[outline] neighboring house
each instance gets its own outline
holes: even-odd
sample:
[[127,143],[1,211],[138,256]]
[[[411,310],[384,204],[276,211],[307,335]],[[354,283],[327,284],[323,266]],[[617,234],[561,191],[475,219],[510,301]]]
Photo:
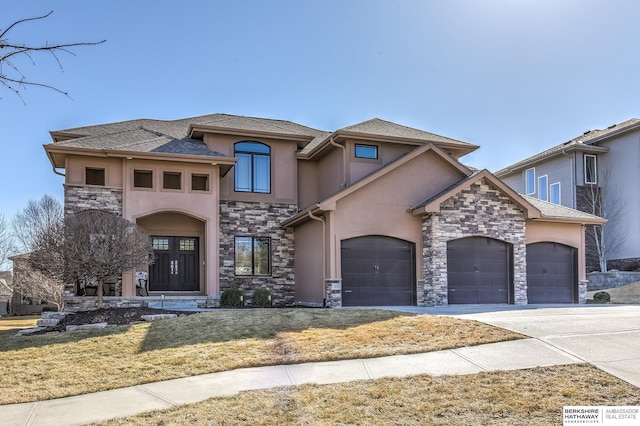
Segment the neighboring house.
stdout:
[[[543,200],[591,213],[595,204],[595,213],[608,219],[604,236],[606,260],[609,268],[626,269],[638,268],[640,261],[640,198],[637,186],[640,181],[640,119],[631,119],[600,130],[593,130],[507,167],[494,173],[516,191]],[[598,253],[593,238],[587,238],[587,272],[599,270]]]
[[[70,214],[86,209],[104,209],[138,223],[151,237],[157,259],[149,271],[149,294],[216,296],[228,288],[240,288],[248,299],[257,288],[267,287],[277,305],[299,302],[335,305],[438,305],[450,303],[571,303],[585,300],[584,225],[603,222],[594,216],[522,196],[487,171],[471,170],[458,160],[478,146],[378,119],[374,119],[328,133],[287,121],[218,114],[171,121],[143,119],[50,132],[54,142],[44,146],[54,169],[64,169],[65,213]],[[134,270],[122,276],[121,296],[135,296]],[[70,284],[66,294],[75,295],[79,290]]]
[[13,293],[11,287],[13,279],[12,271],[0,271],[0,316],[5,316],[9,314],[10,303]]
[[9,315],[29,315],[40,314],[45,308],[52,309],[56,309],[55,304],[49,303],[45,300],[35,299],[25,296],[18,290],[26,275],[24,271],[30,267],[28,254],[22,254],[13,256],[9,258],[13,263],[12,289],[12,294],[9,306]]

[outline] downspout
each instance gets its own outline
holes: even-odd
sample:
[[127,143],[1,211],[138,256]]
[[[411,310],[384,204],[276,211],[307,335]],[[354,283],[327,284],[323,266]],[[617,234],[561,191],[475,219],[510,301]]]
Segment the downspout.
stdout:
[[341,188],[345,188],[347,185],[347,178],[346,174],[347,164],[347,158],[346,147],[335,142],[333,138],[333,136],[331,136],[329,140],[330,144],[337,147],[341,148],[343,152],[343,181],[341,185]]
[[53,168],[53,172],[58,175],[64,177],[65,177],[67,176],[63,173],[57,171],[55,166],[51,167]]
[[327,291],[323,288],[326,284],[326,221],[324,216],[320,217],[316,216],[310,211],[308,211],[308,215],[311,219],[322,222],[322,272],[323,294]]

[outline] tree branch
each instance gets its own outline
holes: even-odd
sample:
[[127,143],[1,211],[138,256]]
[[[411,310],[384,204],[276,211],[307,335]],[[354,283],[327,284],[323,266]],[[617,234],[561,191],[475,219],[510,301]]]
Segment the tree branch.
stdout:
[[[18,58],[25,57],[30,61],[32,65],[36,65],[36,61],[32,55],[44,52],[50,53],[53,57],[61,71],[64,72],[63,66],[58,54],[62,52],[75,56],[75,54],[71,49],[82,46],[95,46],[106,42],[106,40],[91,42],[60,43],[51,45],[47,42],[42,45],[32,45],[11,42],[6,38],[10,31],[19,25],[26,22],[45,19],[51,15],[54,11],[51,11],[47,14],[35,17],[22,19],[14,22],[0,34],[0,51],[2,54],[0,57],[0,82],[4,87],[13,92],[25,103],[21,91],[27,88],[27,86],[39,87],[55,91],[68,97],[70,97],[68,93],[51,85],[30,80],[25,76],[14,61]],[[8,74],[3,70],[4,66],[8,67],[13,75]]]

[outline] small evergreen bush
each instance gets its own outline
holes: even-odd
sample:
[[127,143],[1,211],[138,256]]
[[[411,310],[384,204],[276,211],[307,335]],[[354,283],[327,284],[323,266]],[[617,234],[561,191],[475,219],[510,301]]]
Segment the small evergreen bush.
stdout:
[[241,307],[243,303],[242,297],[243,293],[238,289],[230,289],[224,291],[221,295],[220,299],[220,303],[221,307]]
[[594,302],[599,303],[606,303],[610,302],[611,298],[610,294],[604,291],[599,291],[594,294],[593,298]]
[[256,306],[265,307],[271,305],[271,294],[269,290],[265,288],[258,288],[255,292],[253,296],[253,304]]

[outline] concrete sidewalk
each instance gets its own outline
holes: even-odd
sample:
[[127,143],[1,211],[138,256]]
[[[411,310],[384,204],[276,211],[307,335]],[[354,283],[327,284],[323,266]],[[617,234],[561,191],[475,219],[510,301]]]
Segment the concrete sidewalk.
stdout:
[[389,377],[401,377],[420,374],[443,375],[471,374],[486,371],[523,369],[541,366],[562,365],[582,362],[581,360],[537,339],[525,339],[421,354],[392,356],[376,358],[249,368],[172,380],[77,396],[44,401],[0,406],[0,417],[2,425],[78,425],[138,414],[146,411],[170,408],[177,405],[198,402],[215,396],[231,396],[241,391],[313,383],[324,384]]

